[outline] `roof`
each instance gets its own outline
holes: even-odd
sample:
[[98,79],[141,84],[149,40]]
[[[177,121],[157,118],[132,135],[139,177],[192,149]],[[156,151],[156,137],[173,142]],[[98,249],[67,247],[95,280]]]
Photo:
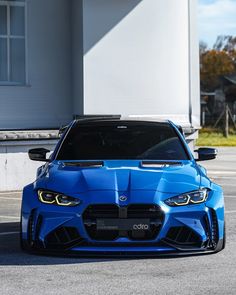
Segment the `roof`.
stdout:
[[76,116],[76,121],[80,122],[97,121],[133,121],[148,122],[167,123],[169,122],[169,120],[160,118],[154,116],[140,115],[131,115],[127,116],[117,115],[86,115],[82,116]]
[[223,78],[229,82],[235,85],[236,85],[236,74],[231,74],[233,75],[225,75]]

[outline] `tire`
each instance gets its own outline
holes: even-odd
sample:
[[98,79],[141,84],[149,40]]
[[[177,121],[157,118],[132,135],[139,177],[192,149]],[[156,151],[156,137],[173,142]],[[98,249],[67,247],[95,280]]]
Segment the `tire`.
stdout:
[[20,240],[20,247],[23,252],[31,253],[32,251],[32,250],[27,240],[24,240],[22,237],[22,218],[21,216],[20,223],[20,238],[19,236]]
[[214,251],[214,253],[217,253],[223,250],[224,248],[225,250],[226,242],[226,222],[224,222],[224,232],[223,239],[219,240],[219,241]]
[[223,242],[222,249],[221,250],[225,249],[226,243],[226,222],[224,222],[224,231]]

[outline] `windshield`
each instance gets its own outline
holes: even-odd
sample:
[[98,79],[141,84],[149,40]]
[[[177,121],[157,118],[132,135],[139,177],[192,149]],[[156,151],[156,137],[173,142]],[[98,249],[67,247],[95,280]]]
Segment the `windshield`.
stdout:
[[128,159],[173,160],[187,160],[189,159],[181,141],[173,127],[166,123],[144,123],[124,122],[120,121],[118,122],[94,122],[78,124],[72,128],[63,143],[58,153],[57,160],[117,160]]

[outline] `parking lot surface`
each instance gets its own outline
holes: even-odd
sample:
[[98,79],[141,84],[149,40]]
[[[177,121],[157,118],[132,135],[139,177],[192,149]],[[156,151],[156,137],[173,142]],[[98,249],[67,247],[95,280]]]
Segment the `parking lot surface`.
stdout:
[[175,257],[167,257],[136,259],[107,259],[88,259],[61,257],[55,257],[31,255],[21,252],[19,245],[19,220],[21,196],[21,192],[0,193],[0,294],[105,294],[208,294],[236,294],[236,148],[219,148],[219,158],[214,161],[202,162],[202,165],[208,169],[208,174],[212,180],[223,186],[225,196],[227,231],[227,244],[225,250],[217,254],[210,254]]

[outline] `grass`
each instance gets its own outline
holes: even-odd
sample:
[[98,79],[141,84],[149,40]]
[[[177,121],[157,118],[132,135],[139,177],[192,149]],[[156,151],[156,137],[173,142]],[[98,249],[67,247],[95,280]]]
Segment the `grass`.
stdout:
[[229,137],[227,138],[224,137],[221,131],[208,128],[202,128],[199,133],[199,137],[196,143],[196,145],[201,146],[236,146],[236,133],[231,131]]

